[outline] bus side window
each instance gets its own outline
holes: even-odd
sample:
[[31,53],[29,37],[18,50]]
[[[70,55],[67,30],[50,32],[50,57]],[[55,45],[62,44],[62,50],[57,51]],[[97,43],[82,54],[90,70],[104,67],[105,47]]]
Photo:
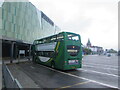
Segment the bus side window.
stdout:
[[59,41],[64,40],[64,39],[62,34],[58,34],[57,37],[57,41]]
[[46,41],[46,43],[50,43],[50,38],[47,38]]
[[51,38],[51,42],[55,42],[56,40],[56,36],[54,36]]

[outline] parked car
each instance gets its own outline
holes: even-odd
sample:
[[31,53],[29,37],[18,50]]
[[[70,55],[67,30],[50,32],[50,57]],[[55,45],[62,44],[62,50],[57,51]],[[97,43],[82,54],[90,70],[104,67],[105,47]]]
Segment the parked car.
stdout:
[[112,55],[109,53],[106,55],[109,57]]

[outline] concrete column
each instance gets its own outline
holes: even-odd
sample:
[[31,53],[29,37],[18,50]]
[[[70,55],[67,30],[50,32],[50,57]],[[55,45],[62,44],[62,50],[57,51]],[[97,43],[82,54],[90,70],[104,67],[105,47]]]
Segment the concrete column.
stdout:
[[2,40],[0,38],[0,59],[2,59]]
[[14,55],[13,57],[14,53],[14,46],[15,42],[12,42],[11,49],[11,56],[10,63],[13,63],[13,59]]
[[29,53],[28,60],[30,60],[31,56],[31,45],[29,45]]
[[16,43],[15,48],[15,59],[17,59],[18,51],[18,47]]
[[29,50],[29,58],[31,55],[31,46],[33,45],[30,45]]

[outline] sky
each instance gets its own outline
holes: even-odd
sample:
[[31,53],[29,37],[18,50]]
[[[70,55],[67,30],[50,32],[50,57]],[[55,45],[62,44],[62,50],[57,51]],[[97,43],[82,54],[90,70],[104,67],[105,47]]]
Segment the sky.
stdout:
[[114,48],[112,49],[118,50],[118,1],[120,0],[28,0],[31,2],[40,10],[44,12],[56,25],[60,27],[62,31],[64,31],[73,32],[81,35],[81,39],[83,44],[86,45],[88,38],[89,38],[93,46],[100,46],[104,48],[105,49],[109,49]]

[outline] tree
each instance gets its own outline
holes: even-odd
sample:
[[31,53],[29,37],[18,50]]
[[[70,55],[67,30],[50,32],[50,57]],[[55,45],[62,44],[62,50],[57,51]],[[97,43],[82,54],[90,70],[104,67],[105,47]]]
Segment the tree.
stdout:
[[108,50],[108,53],[117,53],[117,51],[113,49]]
[[84,48],[83,49],[84,54],[88,55],[91,54],[92,51],[90,50],[92,49]]

